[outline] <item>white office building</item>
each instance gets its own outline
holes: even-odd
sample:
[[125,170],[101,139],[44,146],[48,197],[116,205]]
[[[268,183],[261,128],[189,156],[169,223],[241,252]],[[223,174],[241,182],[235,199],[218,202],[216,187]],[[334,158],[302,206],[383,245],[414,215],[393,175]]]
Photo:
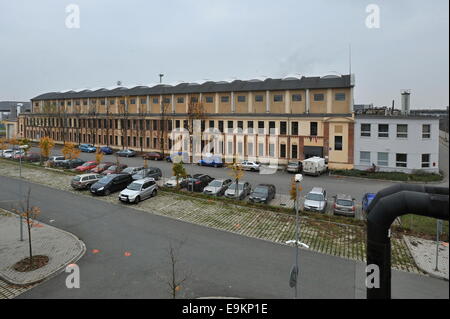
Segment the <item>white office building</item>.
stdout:
[[411,116],[407,115],[401,116],[357,115],[355,119],[355,128],[354,169],[367,170],[375,165],[379,171],[398,171],[408,173],[419,170],[431,173],[439,173],[439,121],[437,118],[420,116]]

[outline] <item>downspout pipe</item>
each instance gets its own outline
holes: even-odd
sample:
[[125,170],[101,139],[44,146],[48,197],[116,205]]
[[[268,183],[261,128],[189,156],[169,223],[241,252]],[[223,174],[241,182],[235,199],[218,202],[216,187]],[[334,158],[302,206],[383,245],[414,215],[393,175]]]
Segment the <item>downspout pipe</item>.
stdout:
[[391,299],[391,256],[390,233],[390,226],[397,217],[407,214],[412,214],[436,218],[438,219],[449,220],[449,188],[403,184],[398,184],[378,192],[376,196],[369,206],[368,210],[367,225],[367,265],[374,265],[378,266],[379,272],[379,287],[371,288],[367,287],[367,299]]

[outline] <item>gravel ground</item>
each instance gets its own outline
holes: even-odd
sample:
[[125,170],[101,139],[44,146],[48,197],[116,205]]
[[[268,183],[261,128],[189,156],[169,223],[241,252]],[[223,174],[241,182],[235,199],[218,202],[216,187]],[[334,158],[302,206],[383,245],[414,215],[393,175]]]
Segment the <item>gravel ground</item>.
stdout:
[[[158,196],[139,203],[133,208],[144,211],[214,228],[271,241],[282,243],[295,238],[295,217],[289,215],[234,205],[170,193],[159,192]],[[309,249],[323,253],[361,261],[365,261],[366,249],[365,240],[366,236],[364,227],[341,224],[301,217],[300,230],[301,241],[309,246]],[[74,191],[70,185],[71,176],[50,170],[22,167],[22,176],[25,180],[76,193],[91,196],[88,191]],[[421,272],[416,265],[401,235],[392,234],[392,266],[396,269],[417,273]],[[0,161],[0,175],[12,177],[18,177],[18,166],[12,162]],[[99,200],[104,200],[118,204],[118,193],[105,197],[98,197]]]

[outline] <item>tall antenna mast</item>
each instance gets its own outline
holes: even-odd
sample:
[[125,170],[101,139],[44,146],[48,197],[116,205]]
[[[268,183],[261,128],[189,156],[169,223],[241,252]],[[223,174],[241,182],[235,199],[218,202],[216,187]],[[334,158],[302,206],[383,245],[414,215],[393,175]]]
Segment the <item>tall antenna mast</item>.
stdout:
[[351,43],[349,43],[349,74],[351,77],[352,67],[352,52]]

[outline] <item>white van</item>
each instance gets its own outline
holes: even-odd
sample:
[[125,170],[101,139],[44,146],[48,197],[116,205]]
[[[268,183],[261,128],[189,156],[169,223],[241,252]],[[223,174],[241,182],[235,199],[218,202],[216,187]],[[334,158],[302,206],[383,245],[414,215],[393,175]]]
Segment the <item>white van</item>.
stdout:
[[324,158],[316,157],[312,157],[302,161],[303,167],[303,174],[309,175],[318,176],[324,173],[328,170],[328,166]]

